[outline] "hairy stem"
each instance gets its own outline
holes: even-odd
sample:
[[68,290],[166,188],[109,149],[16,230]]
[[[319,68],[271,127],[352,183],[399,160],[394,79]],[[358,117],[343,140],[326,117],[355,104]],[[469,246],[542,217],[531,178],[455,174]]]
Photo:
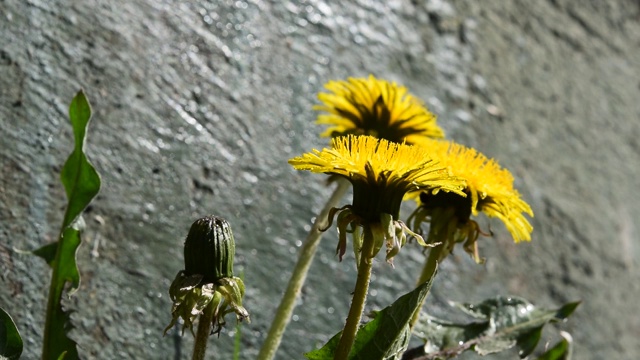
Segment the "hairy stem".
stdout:
[[371,254],[374,244],[371,234],[371,230],[365,227],[365,231],[361,258],[360,259],[356,284],[351,305],[345,325],[339,342],[334,355],[334,360],[347,360],[356,337],[366,300],[371,274],[373,259]]
[[211,331],[211,327],[215,312],[216,312],[217,305],[212,301],[204,310],[203,314],[199,318],[198,326],[196,334],[192,359],[195,360],[204,360],[205,356],[208,339]]
[[279,306],[264,343],[258,355],[258,360],[269,360],[273,359],[279,346],[286,327],[289,324],[297,298],[305,281],[308,271],[317,249],[322,233],[319,229],[321,228],[325,221],[331,208],[336,207],[338,202],[343,196],[349,187],[349,181],[342,179],[338,179],[336,188],[324,207],[316,219],[301,249],[299,257],[288,284],[287,288]]
[[[417,283],[419,285],[425,282],[430,280],[435,274],[438,264],[446,255],[444,251],[446,244],[441,244],[429,250],[429,255],[423,268],[420,276]],[[424,303],[424,299],[421,305],[420,304],[414,314],[410,322],[410,328],[413,329],[414,325],[418,321],[422,307]]]

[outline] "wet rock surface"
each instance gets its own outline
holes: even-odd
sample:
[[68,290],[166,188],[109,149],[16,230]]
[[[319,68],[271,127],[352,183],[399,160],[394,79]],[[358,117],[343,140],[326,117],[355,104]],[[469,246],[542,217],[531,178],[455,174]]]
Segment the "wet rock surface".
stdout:
[[[584,302],[568,323],[559,325],[575,337],[575,359],[630,359],[640,356],[635,300],[640,294],[637,277],[640,255],[638,234],[640,159],[640,80],[640,6],[637,1],[581,1],[507,2],[497,1],[356,2],[337,5],[319,1],[274,2],[256,1],[185,2],[141,1],[128,3],[20,1],[0,1],[0,199],[0,304],[14,316],[25,341],[24,359],[38,358],[49,272],[42,260],[13,252],[13,248],[32,249],[56,238],[66,198],[57,177],[73,143],[66,108],[78,88],[84,88],[95,110],[86,150],[103,178],[103,190],[85,215],[88,226],[79,255],[82,283],[80,291],[65,304],[73,310],[74,337],[84,358],[112,359],[188,358],[193,337],[173,332],[162,338],[162,331],[170,319],[169,283],[183,266],[182,243],[192,221],[205,214],[221,215],[232,223],[237,244],[236,270],[243,269],[252,323],[243,325],[243,359],[254,358],[288,279],[300,241],[329,192],[320,177],[292,170],[286,159],[325,144],[311,108],[324,81],[371,74],[402,83],[429,105],[449,137],[496,158],[515,175],[517,187],[535,211],[533,243],[515,245],[498,222],[491,222],[495,235],[482,240],[481,251],[489,262],[479,267],[461,252],[447,260],[428,303],[439,313],[446,313],[446,301],[478,301],[496,294],[514,294],[548,308],[581,298]],[[297,358],[338,331],[345,317],[355,277],[352,258],[335,259],[335,232],[327,233],[277,358]],[[381,261],[375,264],[369,310],[385,306],[412,287],[423,257],[415,245],[407,247],[396,259],[394,270]],[[210,343],[212,351],[230,355],[233,343],[231,327]],[[556,335],[553,329],[543,335],[543,343]]]

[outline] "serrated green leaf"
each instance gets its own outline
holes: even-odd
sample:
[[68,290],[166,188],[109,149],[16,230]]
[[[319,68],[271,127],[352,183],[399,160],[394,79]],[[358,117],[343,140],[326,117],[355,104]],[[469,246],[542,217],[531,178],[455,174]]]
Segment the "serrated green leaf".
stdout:
[[[391,305],[376,313],[374,319],[363,326],[359,330],[349,357],[350,360],[392,359],[398,359],[408,346],[410,337],[409,328],[409,322],[416,310],[420,307],[431,287],[432,281],[422,284],[412,291],[400,297]],[[304,355],[310,360],[322,360],[333,359],[334,352],[340,340],[341,332],[332,337],[322,348],[310,352]]]
[[29,252],[24,253],[29,253],[37,256],[45,260],[45,261],[49,266],[53,266],[53,264],[57,251],[58,243],[57,241],[48,244],[41,247],[36,250]]
[[70,120],[73,128],[74,138],[74,150],[68,158],[63,167],[61,173],[61,180],[65,188],[68,200],[68,205],[63,224],[63,228],[72,224],[97,194],[100,188],[100,177],[92,164],[88,161],[84,152],[85,137],[88,124],[91,118],[91,110],[90,105],[83,92],[79,91],[72,101],[69,110]]
[[412,317],[416,310],[421,306],[431,287],[433,281],[428,281],[419,286],[414,290],[404,295],[398,299],[390,306],[377,313],[374,319],[359,330],[350,357],[354,359],[386,359],[399,352],[403,352],[408,344],[406,337],[407,328]]
[[[62,309],[61,300],[66,283],[70,284],[68,295],[72,295],[78,288],[80,283],[80,276],[76,261],[76,254],[81,242],[80,233],[84,223],[81,214],[100,190],[100,178],[96,170],[87,159],[84,150],[86,130],[91,117],[91,108],[83,92],[79,91],[72,101],[69,110],[69,115],[74,135],[74,149],[63,166],[61,173],[61,179],[67,195],[68,203],[57,245],[47,245],[35,251],[36,255],[43,257],[51,266],[53,270],[49,292],[43,349],[43,360],[63,358],[69,360],[78,359],[77,344],[66,336],[70,326],[69,315]],[[51,258],[51,251],[55,248],[55,257]]]
[[551,310],[538,308],[525,299],[514,297],[505,297],[501,296],[486,300],[478,304],[454,304],[452,305],[478,320],[467,323],[453,323],[427,316],[423,316],[413,331],[426,342],[426,352],[432,354],[433,358],[440,357],[448,358],[459,354],[467,350],[472,349],[482,355],[490,354],[508,349],[515,345],[519,347],[521,357],[527,357],[537,346],[542,328],[546,323],[564,320],[577,308],[579,302],[568,303],[557,309]]
[[77,346],[76,342],[68,338],[67,334],[70,329],[70,321],[69,314],[62,309],[61,300],[65,284],[68,282],[72,284],[69,295],[78,288],[80,279],[77,265],[75,259],[77,250],[81,242],[80,236],[80,232],[72,227],[67,227],[63,232],[59,241],[59,247],[53,273],[48,305],[47,320],[45,327],[45,334],[43,346],[43,359],[56,359],[63,358],[69,360],[73,360],[78,359]]
[[[33,251],[28,251],[16,250],[17,252],[27,254],[35,255],[41,258],[47,262],[52,268],[55,260],[58,248],[59,241],[56,241],[43,246]],[[84,221],[82,217],[83,216],[79,216],[74,223],[72,223],[70,227],[78,231],[82,231],[84,228]],[[73,289],[77,288],[78,284],[75,284]]]
[[0,308],[0,358],[6,358],[9,360],[16,360],[20,358],[23,350],[23,341],[16,326],[11,317],[4,309]]

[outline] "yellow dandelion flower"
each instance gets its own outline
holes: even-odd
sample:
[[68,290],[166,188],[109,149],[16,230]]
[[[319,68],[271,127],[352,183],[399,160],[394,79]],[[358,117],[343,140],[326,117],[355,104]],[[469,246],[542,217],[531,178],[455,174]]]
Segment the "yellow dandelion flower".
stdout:
[[[488,216],[500,219],[511,234],[515,242],[530,241],[532,228],[525,215],[534,216],[531,208],[521,197],[519,193],[513,186],[513,177],[509,171],[500,167],[498,163],[475,150],[452,142],[433,140],[429,140],[424,145],[433,156],[455,176],[463,179],[466,183],[464,191],[467,196],[463,198],[451,193],[434,194],[420,193],[420,206],[411,217],[415,221],[414,229],[418,228],[420,223],[430,217],[430,236],[434,236],[435,241],[452,240],[450,247],[457,241],[466,241],[465,249],[473,254],[477,261],[480,260],[477,253],[476,239],[480,233],[478,224],[470,219],[471,215],[476,216],[481,212]],[[409,197],[417,195],[414,191]]]
[[466,195],[461,191],[462,181],[451,176],[447,170],[431,159],[426,149],[422,147],[400,144],[370,136],[349,136],[332,139],[332,146],[321,151],[316,150],[288,160],[295,169],[341,176],[350,181],[353,188],[353,203],[340,209],[334,209],[330,215],[330,219],[339,211],[338,226],[341,236],[338,248],[341,257],[345,250],[347,226],[360,226],[364,232],[355,231],[354,242],[357,258],[363,236],[374,228],[372,236],[377,239],[373,255],[379,250],[383,242],[387,242],[388,255],[395,255],[406,239],[405,231],[409,231],[403,222],[397,221],[403,196],[408,192],[423,190],[434,194],[441,190],[455,192],[462,197]]
[[441,138],[445,135],[442,130],[436,123],[436,118],[418,99],[411,95],[405,87],[376,78],[372,74],[367,78],[350,78],[346,81],[330,81],[324,86],[330,93],[321,93],[317,96],[323,104],[313,108],[327,113],[318,116],[317,124],[331,125],[321,136],[328,137],[342,136],[347,134],[368,135],[399,143],[418,144],[429,138]]

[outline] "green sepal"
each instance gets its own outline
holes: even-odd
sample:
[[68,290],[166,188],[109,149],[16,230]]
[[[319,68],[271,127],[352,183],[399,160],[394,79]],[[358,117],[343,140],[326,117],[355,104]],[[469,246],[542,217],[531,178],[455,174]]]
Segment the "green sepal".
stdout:
[[190,275],[186,275],[184,271],[180,271],[170,286],[170,297],[173,303],[172,312],[172,319],[170,323],[164,330],[164,334],[176,324],[179,318],[183,318],[182,334],[185,329],[189,329],[193,335],[193,324],[196,318],[204,309],[207,305],[216,299],[216,294],[220,300],[222,296],[215,291],[215,287],[212,283],[201,285],[203,277],[201,274]]
[[242,306],[242,299],[244,295],[244,290],[245,290],[243,281],[237,277],[232,278],[224,278],[220,280],[220,285],[217,290],[219,291],[225,300],[225,305],[231,308],[232,311],[236,313],[237,320],[241,321],[245,319],[250,322],[248,311]]
[[[342,261],[343,256],[346,252],[347,240],[347,233],[353,233],[357,230],[353,229],[354,230],[350,229],[350,225],[353,228],[357,228],[357,223],[358,216],[353,213],[350,208],[345,207],[339,214],[337,221],[337,225],[339,236],[339,241],[336,250],[340,261]],[[356,248],[360,249],[362,246],[362,244],[355,244],[359,240],[354,237],[354,250],[356,259],[358,259],[359,251],[356,251]]]

